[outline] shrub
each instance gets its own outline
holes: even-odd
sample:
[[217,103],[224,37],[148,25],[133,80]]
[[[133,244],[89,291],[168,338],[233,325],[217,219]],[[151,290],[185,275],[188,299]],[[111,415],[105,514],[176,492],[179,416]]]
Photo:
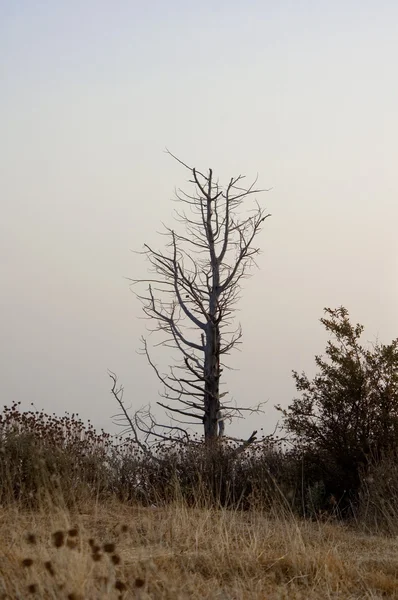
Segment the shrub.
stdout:
[[105,491],[108,485],[109,474],[107,463],[108,450],[111,443],[110,435],[104,432],[97,434],[91,424],[86,425],[74,415],[57,416],[49,415],[42,411],[32,411],[24,412],[19,409],[20,403],[15,403],[10,406],[5,406],[0,417],[0,500],[2,504],[16,500],[26,504],[36,504],[43,499],[43,495],[49,495],[54,502],[57,498],[70,503],[80,494]]
[[293,372],[297,390],[301,395],[286,409],[277,408],[282,412],[284,425],[292,439],[294,454],[302,459],[305,488],[321,481],[325,490],[325,503],[333,494],[337,499],[340,507],[344,510],[357,502],[362,473],[366,474],[370,464],[378,464],[383,457],[395,451],[398,439],[398,340],[394,340],[388,345],[376,343],[369,349],[360,344],[363,326],[350,324],[348,311],[342,307],[335,310],[325,309],[325,316],[321,321],[332,338],[327,344],[325,357],[315,356],[315,362],[319,372],[311,381],[305,373]]

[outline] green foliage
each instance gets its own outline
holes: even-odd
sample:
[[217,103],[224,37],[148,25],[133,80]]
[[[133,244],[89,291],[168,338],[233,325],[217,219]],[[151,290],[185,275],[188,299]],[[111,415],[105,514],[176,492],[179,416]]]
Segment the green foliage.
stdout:
[[327,343],[325,356],[315,356],[318,372],[312,380],[304,373],[293,372],[297,390],[300,394],[286,410],[276,407],[282,412],[285,429],[291,434],[295,453],[301,456],[307,466],[306,471],[307,477],[311,468],[321,475],[326,487],[331,494],[354,497],[359,488],[361,471],[366,470],[369,464],[379,462],[385,455],[395,451],[398,439],[398,339],[393,340],[388,346],[377,342],[367,348],[360,341],[364,328],[361,324],[351,325],[348,311],[343,307],[334,310],[325,308],[325,317],[320,320],[332,338]]

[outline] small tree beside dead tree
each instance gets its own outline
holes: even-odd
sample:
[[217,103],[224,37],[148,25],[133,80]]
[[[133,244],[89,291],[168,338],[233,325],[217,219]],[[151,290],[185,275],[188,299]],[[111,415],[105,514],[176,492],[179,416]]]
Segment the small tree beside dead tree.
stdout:
[[300,395],[285,409],[277,406],[283,417],[283,426],[290,436],[294,454],[303,457],[303,478],[317,477],[327,491],[343,503],[354,498],[360,487],[362,478],[367,476],[369,469],[385,460],[397,457],[398,439],[398,338],[386,345],[377,341],[367,346],[362,343],[363,325],[351,323],[349,312],[344,306],[336,309],[326,308],[324,317],[320,320],[330,337],[324,355],[314,357],[318,373],[311,379],[304,373],[293,372],[296,388]]

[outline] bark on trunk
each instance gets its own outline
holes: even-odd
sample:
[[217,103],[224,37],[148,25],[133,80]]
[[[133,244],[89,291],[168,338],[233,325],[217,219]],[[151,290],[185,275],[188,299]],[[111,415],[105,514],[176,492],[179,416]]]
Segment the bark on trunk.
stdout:
[[205,383],[204,402],[204,423],[205,441],[210,443],[217,438],[218,432],[218,419],[220,407],[219,391],[220,369],[220,330],[218,316],[218,308],[220,288],[220,264],[216,254],[214,233],[212,219],[213,212],[212,207],[212,194],[211,196],[212,174],[210,170],[209,185],[209,191],[207,197],[207,209],[206,230],[211,262],[212,276],[212,284],[209,297],[209,308],[206,332],[206,338],[204,368]]
[[211,440],[216,438],[218,434],[218,419],[220,407],[219,390],[220,369],[219,365],[220,347],[220,333],[217,325],[209,321],[208,326],[207,339],[205,355],[205,383],[204,406],[205,410],[204,419],[204,428],[206,441]]

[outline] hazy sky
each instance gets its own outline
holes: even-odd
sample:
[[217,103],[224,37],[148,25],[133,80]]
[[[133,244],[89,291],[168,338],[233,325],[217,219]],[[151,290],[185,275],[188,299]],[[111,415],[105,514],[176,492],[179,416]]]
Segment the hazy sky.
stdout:
[[397,237],[398,147],[398,3],[391,1],[200,1],[34,1],[0,0],[0,132],[1,366],[2,403],[18,400],[58,414],[77,411],[96,425],[112,431],[111,415],[117,411],[110,395],[107,367],[118,373],[133,407],[156,402],[159,385],[144,358],[136,354],[146,323],[124,277],[146,275],[146,263],[132,252],[148,241],[161,248],[163,241],[156,234],[162,220],[172,225],[173,186],[186,187],[187,173],[163,152],[165,146],[199,169],[213,168],[222,180],[240,173],[259,178],[260,186],[273,189],[258,198],[272,215],[258,240],[263,250],[252,279],[246,283],[238,317],[244,330],[242,351],[232,357],[230,365],[240,369],[228,376],[232,398],[245,405],[268,399],[265,414],[240,424],[243,435],[260,426],[270,432],[277,419],[273,404],[287,405],[294,395],[291,369],[314,371],[313,355],[323,351],[325,339],[319,319],[325,306],[346,305],[355,321],[364,323],[366,337],[387,342],[398,335]]

